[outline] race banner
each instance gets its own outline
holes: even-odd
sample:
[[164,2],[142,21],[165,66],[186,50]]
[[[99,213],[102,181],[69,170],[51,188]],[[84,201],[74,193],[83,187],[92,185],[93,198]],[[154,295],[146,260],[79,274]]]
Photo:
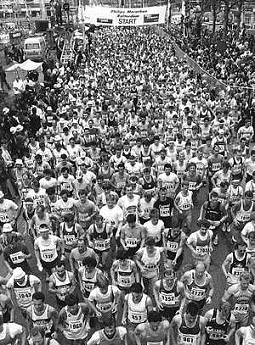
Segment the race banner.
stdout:
[[85,21],[91,24],[99,26],[142,26],[160,24],[165,24],[165,19],[167,6],[161,6],[138,8],[114,8],[99,6],[94,6],[92,7],[86,6],[85,11]]

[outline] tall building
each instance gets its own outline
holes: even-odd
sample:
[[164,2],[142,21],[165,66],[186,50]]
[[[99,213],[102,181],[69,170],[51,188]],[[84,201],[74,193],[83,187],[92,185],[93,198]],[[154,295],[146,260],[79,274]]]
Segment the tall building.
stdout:
[[13,22],[11,21],[17,22],[26,20],[40,18],[44,18],[51,13],[47,13],[50,9],[50,5],[49,0],[0,0],[0,21]]
[[255,0],[250,0],[245,2],[243,12],[243,21],[247,26],[251,28],[255,28]]

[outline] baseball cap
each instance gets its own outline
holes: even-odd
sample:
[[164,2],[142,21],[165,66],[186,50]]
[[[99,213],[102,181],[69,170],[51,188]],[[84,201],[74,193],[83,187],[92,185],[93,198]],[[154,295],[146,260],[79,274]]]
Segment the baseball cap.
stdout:
[[25,273],[21,267],[18,267],[14,269],[13,272],[13,277],[15,280],[19,280],[25,276]]
[[23,161],[20,159],[16,159],[15,164],[16,165],[23,165]]
[[3,223],[2,231],[3,233],[7,233],[12,231],[13,229],[11,224],[9,223],[5,223],[4,225]]

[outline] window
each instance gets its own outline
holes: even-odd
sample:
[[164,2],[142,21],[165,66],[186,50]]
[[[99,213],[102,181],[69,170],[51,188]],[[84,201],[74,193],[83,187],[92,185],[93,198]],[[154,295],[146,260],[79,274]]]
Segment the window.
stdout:
[[247,24],[251,24],[251,13],[244,13],[244,23]]
[[39,49],[39,43],[28,43],[30,44],[26,44],[26,49],[29,50],[35,49]]

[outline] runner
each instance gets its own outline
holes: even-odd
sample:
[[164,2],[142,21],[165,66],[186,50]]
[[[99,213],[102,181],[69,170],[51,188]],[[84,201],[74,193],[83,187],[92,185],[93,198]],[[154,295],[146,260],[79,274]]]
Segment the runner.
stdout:
[[47,225],[42,224],[39,230],[41,235],[35,240],[34,245],[35,254],[39,271],[45,270],[46,275],[46,279],[48,279],[52,272],[52,270],[56,265],[59,258],[59,252],[61,248],[61,260],[65,260],[64,251],[60,238],[54,235],[51,235],[49,229]]
[[171,343],[179,345],[185,345],[192,344],[197,345],[203,343],[205,339],[205,319],[199,315],[199,306],[194,302],[188,302],[185,313],[182,315],[176,315],[173,319],[171,323],[171,331],[170,329]]
[[76,287],[76,281],[74,275],[74,273],[69,271],[65,269],[65,264],[63,261],[59,261],[56,265],[55,268],[55,272],[53,272],[49,278],[49,285],[48,290],[49,292],[55,294],[57,304],[60,310],[62,308],[66,305],[65,303],[65,299],[68,295],[73,293]]
[[127,223],[121,228],[120,235],[120,242],[123,248],[127,252],[130,257],[133,257],[139,249],[143,247],[145,243],[145,228],[136,222],[136,216],[133,214],[129,214],[126,219]]
[[116,286],[110,285],[108,279],[104,277],[104,276],[98,277],[97,285],[90,293],[88,298],[88,302],[91,309],[96,315],[97,321],[101,324],[108,318],[112,316],[117,320],[117,316],[119,311],[118,306],[119,301],[121,292]]
[[211,309],[206,312],[204,317],[206,322],[205,326],[206,334],[206,345],[224,345],[229,342],[235,331],[235,320],[231,313],[231,305],[227,302],[221,302],[218,308]]
[[82,294],[84,299],[88,298],[90,293],[97,285],[98,280],[101,275],[101,277],[103,276],[103,272],[98,268],[97,267],[97,260],[93,257],[88,256],[83,259],[82,264],[78,271],[79,282],[80,286],[80,290]]
[[210,274],[206,270],[206,266],[202,263],[198,263],[195,267],[195,269],[190,270],[184,273],[180,280],[184,284],[185,290],[186,304],[190,301],[196,302],[199,308],[200,313],[206,304],[211,304],[214,292],[214,288],[212,278]]
[[141,324],[136,327],[135,332],[135,336],[136,344],[140,345],[146,342],[146,344],[156,344],[164,345],[170,343],[170,326],[168,321],[166,320],[162,320],[162,317],[158,311],[150,311],[148,314],[147,322]]
[[156,282],[153,287],[153,295],[155,299],[157,307],[162,317],[170,322],[171,322],[174,316],[179,312],[181,313],[184,305],[185,300],[184,289],[184,284],[178,281],[173,270],[169,267],[165,267],[164,273],[164,277]]
[[188,247],[191,251],[192,256],[195,264],[199,262],[203,262],[209,270],[211,259],[211,254],[213,250],[212,243],[213,232],[210,229],[210,224],[207,219],[200,221],[199,220],[198,224],[200,228],[189,236],[186,243]]
[[248,271],[249,271],[250,261],[251,263],[251,257],[246,251],[247,246],[245,242],[238,242],[236,243],[235,244],[234,251],[227,255],[222,265],[222,270],[227,280],[227,288],[239,282],[240,277],[243,272]]
[[233,308],[232,313],[235,319],[236,328],[243,326],[247,326],[250,321],[249,318],[251,314],[251,305],[253,302],[253,297],[255,288],[250,282],[250,275],[247,271],[240,274],[239,283],[234,284],[227,289],[224,294],[222,298],[222,302],[229,301],[233,301]]
[[134,282],[139,282],[140,278],[136,264],[134,261],[129,259],[128,256],[127,252],[120,248],[117,252],[116,257],[116,259],[113,263],[111,269],[111,277],[113,285],[115,285],[120,289],[118,290],[124,291],[125,294],[129,292],[130,289]]
[[142,282],[144,287],[144,291],[151,297],[153,293],[153,287],[155,283],[159,278],[160,274],[160,268],[162,267],[164,259],[164,248],[160,247],[156,247],[155,241],[153,237],[148,237],[145,242],[145,247],[139,249],[135,256],[135,262],[141,273]]
[[73,345],[74,341],[78,345],[83,345],[85,342],[88,335],[89,323],[89,316],[90,310],[86,303],[79,303],[77,296],[71,295],[66,296],[65,301],[66,306],[62,308],[59,313],[58,324],[58,332],[62,333],[64,337],[64,343],[67,345]]
[[125,296],[125,300],[124,305],[122,317],[122,323],[124,326],[127,325],[128,337],[129,342],[133,345],[136,345],[134,332],[137,325],[146,322],[148,317],[148,312],[152,310],[152,303],[151,298],[147,295],[143,293],[143,286],[139,283],[134,283],[130,289],[130,293]]
[[111,226],[107,223],[103,221],[103,217],[99,214],[95,216],[95,220],[93,224],[89,228],[87,231],[87,238],[89,247],[93,248],[99,259],[99,266],[103,268],[108,271],[110,270],[111,259],[110,254],[114,251],[112,239],[112,230]]
[[10,299],[14,301],[14,305],[18,307],[25,318],[25,313],[26,309],[32,305],[32,297],[34,293],[41,290],[42,284],[39,278],[33,275],[28,275],[23,271],[21,267],[16,267],[13,271],[12,275],[6,284],[7,293]]
[[113,344],[113,343],[117,345],[128,345],[127,338],[127,332],[126,328],[122,326],[117,326],[116,328],[116,323],[113,317],[104,322],[104,328],[100,330],[95,332],[89,340],[87,344],[88,345],[99,345],[103,343],[103,344],[108,345]]
[[57,324],[58,314],[55,308],[45,303],[45,297],[44,293],[40,292],[35,292],[32,296],[32,304],[26,311],[26,318],[28,322],[28,327],[30,335],[32,330],[35,326],[37,328],[44,331],[45,337],[50,338],[56,339],[57,335],[55,332],[57,328],[56,329]]

